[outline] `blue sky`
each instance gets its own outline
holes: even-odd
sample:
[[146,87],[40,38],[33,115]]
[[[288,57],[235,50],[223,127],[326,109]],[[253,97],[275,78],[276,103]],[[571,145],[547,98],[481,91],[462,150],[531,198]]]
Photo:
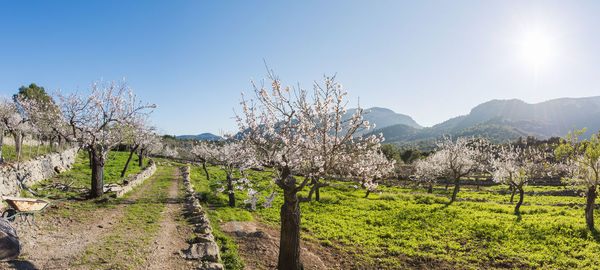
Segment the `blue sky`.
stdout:
[[[233,131],[237,128],[232,117],[242,91],[249,92],[249,78],[265,78],[264,58],[286,83],[308,87],[325,74],[334,74],[350,93],[352,104],[359,98],[362,107],[386,107],[411,116],[422,125],[429,126],[468,112],[473,106],[491,99],[519,98],[532,103],[560,97],[599,96],[600,70],[600,3],[591,1],[263,1],[0,1],[0,94],[11,95],[21,86],[34,82],[51,91],[59,89],[66,92],[86,89],[95,79],[117,80],[123,77],[142,99],[160,105],[153,115],[153,121],[164,134],[195,134],[205,132]],[[532,28],[540,29],[551,47],[551,55],[540,64],[535,65],[523,55],[523,42]]]

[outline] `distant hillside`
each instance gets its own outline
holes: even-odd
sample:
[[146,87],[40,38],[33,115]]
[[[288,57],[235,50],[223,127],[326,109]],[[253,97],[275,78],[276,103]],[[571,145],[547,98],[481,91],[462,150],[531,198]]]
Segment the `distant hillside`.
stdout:
[[[364,119],[370,123],[374,123],[376,126],[376,128],[383,128],[395,125],[405,125],[409,127],[417,129],[421,129],[422,127],[408,115],[400,114],[386,108],[376,107],[372,107],[364,110],[365,114]],[[356,112],[356,108],[352,108],[347,110],[347,112],[344,116],[344,118],[349,118]]]
[[223,138],[219,136],[209,133],[201,133],[203,134],[195,135],[183,135],[177,136],[177,138],[182,139],[193,139],[201,141],[218,141],[223,140]]
[[541,138],[566,135],[568,131],[575,127],[579,129],[587,126],[588,132],[584,134],[587,138],[600,130],[600,97],[589,97],[587,98],[561,98],[535,104],[529,104],[517,99],[505,100],[493,100],[479,105],[472,109],[468,115],[460,116],[453,118],[429,128],[417,129],[401,124],[385,127],[375,131],[384,133],[387,142],[410,143],[426,140],[432,140],[445,135],[485,137],[497,142],[513,140],[521,136],[534,136]]

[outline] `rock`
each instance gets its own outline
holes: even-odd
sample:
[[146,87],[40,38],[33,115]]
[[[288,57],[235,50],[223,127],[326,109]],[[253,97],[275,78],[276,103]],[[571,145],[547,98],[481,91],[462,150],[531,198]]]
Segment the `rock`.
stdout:
[[209,225],[205,224],[204,224],[200,226],[196,226],[196,228],[194,230],[195,233],[206,234],[212,234],[212,229]]
[[61,173],[66,171],[65,168],[59,165],[58,165],[54,167],[54,171],[57,173]]
[[209,264],[205,264],[195,269],[200,270],[223,270],[224,268],[222,264],[216,263],[207,263]]
[[219,249],[215,242],[208,242],[206,243],[195,243],[191,245],[188,249],[183,252],[184,258],[190,260],[203,260],[213,262],[217,262],[220,260]]
[[19,256],[21,248],[19,240],[15,229],[10,225],[9,221],[3,218],[0,218],[0,260],[4,260],[17,258]]
[[263,231],[257,230],[259,231],[257,231],[250,233],[247,234],[248,237],[254,237],[259,238],[268,239],[271,237],[268,234]]
[[215,240],[213,235],[211,234],[206,234],[208,235],[203,235],[197,236],[192,239],[192,243],[199,243],[214,242]]
[[190,223],[195,224],[204,224],[209,223],[208,219],[203,215],[193,215],[189,220]]

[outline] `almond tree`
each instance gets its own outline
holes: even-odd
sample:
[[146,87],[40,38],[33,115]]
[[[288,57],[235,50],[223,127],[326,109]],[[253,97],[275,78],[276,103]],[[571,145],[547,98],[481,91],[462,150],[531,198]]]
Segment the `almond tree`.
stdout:
[[416,171],[413,179],[423,184],[427,185],[428,189],[428,193],[433,193],[433,185],[437,179],[437,175],[439,170],[438,167],[438,163],[433,160],[433,156],[426,157],[428,158],[415,161],[415,167]]
[[[219,183],[222,184],[226,184],[217,189],[220,193],[226,190],[229,198],[229,207],[235,207],[235,189],[239,190],[248,188],[252,186],[245,174],[245,170],[246,170],[256,165],[254,158],[255,156],[251,148],[243,146],[241,142],[230,142],[218,147],[216,147],[212,157],[216,162],[220,164],[222,169],[226,172],[227,178],[226,183]],[[238,179],[234,179],[234,171],[238,169],[243,178]]]
[[437,176],[453,182],[454,184],[454,188],[451,199],[449,203],[454,202],[460,189],[460,178],[467,176],[476,171],[480,165],[477,159],[479,155],[477,144],[479,140],[470,140],[463,137],[457,138],[454,143],[451,138],[447,137],[444,140],[438,143],[439,150],[431,156],[431,162],[437,164],[435,172]]
[[155,128],[148,125],[146,120],[141,120],[137,126],[130,129],[130,134],[127,140],[130,147],[130,153],[127,160],[125,165],[121,173],[121,177],[124,177],[134,153],[140,149],[138,157],[140,161],[138,166],[143,167],[143,162],[142,149],[146,146],[152,143],[156,135],[154,132]]
[[32,137],[36,137],[39,143],[37,149],[38,155],[41,143],[44,139],[49,139],[50,145],[52,145],[52,138],[57,137],[57,130],[64,127],[64,123],[60,122],[61,117],[59,116],[60,112],[59,108],[53,98],[46,93],[44,88],[32,83],[27,87],[23,86],[19,88],[19,92],[13,96],[13,99],[16,104],[19,111],[23,117],[28,120],[31,127],[32,128],[29,133]]
[[[377,191],[378,183],[374,180],[380,179],[394,172],[394,163],[388,160],[384,154],[378,149],[370,149],[370,150],[358,152],[353,151],[354,154],[361,154],[351,159],[352,163],[346,165],[341,171],[346,171],[346,174],[352,177],[358,178],[362,187],[366,189],[365,198],[367,198],[371,192]],[[384,140],[382,136],[380,140]]]
[[210,178],[206,165],[206,163],[210,160],[214,160],[215,155],[217,150],[216,151],[216,146],[217,145],[202,141],[198,144],[193,146],[191,151],[194,156],[203,163],[202,164],[204,172],[205,172],[207,181],[211,179]]
[[586,139],[579,142],[578,138],[586,129],[579,131],[569,132],[565,138],[556,149],[556,155],[560,162],[560,167],[565,174],[564,180],[574,185],[584,186],[587,189],[585,193],[586,200],[585,213],[585,217],[587,226],[590,230],[595,231],[594,224],[594,214],[595,200],[597,196],[597,189],[600,182],[600,140],[596,134],[592,136],[589,140]]
[[4,161],[2,154],[2,148],[4,139],[4,135],[14,121],[13,118],[16,116],[18,120],[18,113],[13,103],[4,97],[0,98],[0,129],[1,127],[0,136],[0,164]]
[[9,132],[13,136],[15,145],[15,151],[17,154],[17,160],[20,159],[22,143],[26,131],[30,128],[29,123],[29,119],[22,114],[18,107],[17,103],[6,98],[2,98],[0,101],[0,120],[2,123],[2,128]]
[[136,125],[150,113],[149,109],[157,107],[152,104],[144,104],[139,101],[124,81],[118,83],[101,81],[92,84],[90,91],[85,95],[72,94],[66,95],[59,94],[60,105],[64,119],[70,129],[63,131],[63,135],[71,140],[79,143],[83,149],[89,151],[92,171],[91,180],[91,197],[98,197],[103,195],[103,168],[106,163],[108,154],[111,150],[126,139],[129,130]]
[[164,145],[163,149],[162,150],[162,154],[167,157],[174,158],[178,158],[179,156],[179,152],[177,148],[175,147],[171,147],[168,145]]
[[[344,98],[347,94],[333,78],[325,77],[322,85],[315,83],[312,95],[302,88],[292,90],[289,86],[283,87],[280,80],[273,73],[269,71],[270,87],[258,86],[252,81],[255,98],[248,100],[242,95],[241,103],[244,113],[236,116],[240,131],[243,135],[244,145],[251,148],[258,163],[273,168],[275,175],[274,184],[283,191],[284,198],[280,213],[281,225],[278,265],[278,269],[303,269],[300,259],[300,225],[301,216],[299,204],[301,200],[297,193],[301,191],[314,179],[320,182],[332,176],[345,172],[342,165],[351,164],[363,153],[379,148],[380,139],[373,135],[366,138],[353,135],[370,127],[369,123],[363,120],[363,112],[360,108],[350,118],[341,119],[346,110]],[[257,195],[249,190],[250,200],[257,202]],[[293,174],[301,175],[304,179],[299,181]]]
[[496,159],[494,159],[493,164],[494,169],[492,174],[494,181],[511,186],[513,190],[517,190],[519,193],[519,200],[515,206],[515,214],[520,215],[520,206],[522,205],[524,197],[524,186],[531,182],[534,178],[543,176],[547,167],[544,154],[534,147],[527,147],[523,149],[512,146],[506,146],[501,148]]
[[152,128],[152,131],[148,130],[141,137],[139,142],[138,155],[138,166],[143,167],[144,158],[157,153],[160,152],[163,147],[162,141],[158,135],[154,133]]

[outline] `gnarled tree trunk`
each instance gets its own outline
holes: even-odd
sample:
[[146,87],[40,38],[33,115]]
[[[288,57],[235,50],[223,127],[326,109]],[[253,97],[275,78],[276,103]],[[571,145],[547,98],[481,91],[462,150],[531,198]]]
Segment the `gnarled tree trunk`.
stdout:
[[315,201],[319,202],[320,200],[320,186],[318,182],[315,178],[316,177],[311,177],[311,183],[313,186],[313,188],[315,196]]
[[522,205],[524,198],[524,190],[522,186],[518,187],[517,186],[519,193],[519,200],[516,205],[514,211],[516,215],[519,215],[520,213],[520,206]]
[[207,181],[211,180],[210,179],[209,174],[207,170],[206,163],[205,159],[202,164],[203,165],[203,169],[205,172]]
[[13,136],[15,145],[15,151],[17,156],[17,160],[19,161],[21,156],[22,143],[23,139],[22,133],[17,131],[13,131],[15,132],[11,132]]
[[596,192],[597,186],[595,185],[591,186],[593,187],[589,187],[586,196],[585,216],[588,229],[593,230],[594,230],[594,208],[595,200],[597,196],[597,190]]
[[123,177],[124,177],[129,165],[134,153],[138,148],[140,146],[136,145],[130,152],[128,159],[125,165],[123,170],[122,171],[120,176]]
[[103,185],[103,169],[105,164],[105,160],[102,154],[100,149],[97,148],[100,146],[96,146],[90,148],[91,162],[92,176],[91,183],[91,190],[90,194],[92,198],[100,197],[104,194]]
[[91,150],[88,150],[88,156],[90,163],[90,168],[93,168],[93,163],[94,163],[93,159],[93,155]]
[[510,187],[509,185],[509,189],[511,192],[510,203],[513,203],[514,199],[514,194],[515,196],[516,191],[512,185]]
[[228,172],[227,175],[227,182],[229,201],[229,206],[231,207],[235,207],[236,204],[235,199],[235,195],[232,180],[233,182],[231,173]]
[[282,178],[278,180],[278,185],[284,190],[284,202],[281,208],[280,216],[281,220],[281,233],[279,250],[278,265],[278,270],[297,270],[304,269],[300,259],[300,236],[301,216],[296,187],[296,181],[295,179],[288,170],[284,170],[281,176]]
[[143,167],[144,151],[142,150],[144,149],[140,150],[140,152],[138,156],[138,163],[139,167]]
[[456,199],[457,193],[459,192],[460,188],[460,178],[457,178],[454,180],[455,184],[453,192],[450,203],[454,202]]

